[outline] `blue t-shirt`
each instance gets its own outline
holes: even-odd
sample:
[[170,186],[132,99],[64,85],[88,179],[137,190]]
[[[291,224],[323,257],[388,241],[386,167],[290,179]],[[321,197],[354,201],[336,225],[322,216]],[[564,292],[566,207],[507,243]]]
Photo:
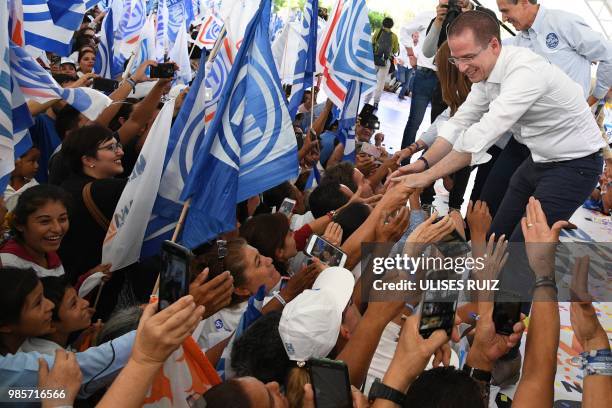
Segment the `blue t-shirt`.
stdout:
[[55,120],[51,118],[46,114],[40,114],[35,117],[35,124],[29,129],[33,144],[35,146],[41,151],[41,156],[39,162],[39,167],[38,172],[35,178],[40,183],[46,183],[48,180],[48,163],[50,158],[53,153],[61,143],[61,140],[55,128]]

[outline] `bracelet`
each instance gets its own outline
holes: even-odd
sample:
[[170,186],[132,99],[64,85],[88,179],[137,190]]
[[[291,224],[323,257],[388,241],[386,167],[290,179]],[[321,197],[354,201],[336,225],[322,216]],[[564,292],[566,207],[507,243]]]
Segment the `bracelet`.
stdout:
[[585,377],[589,375],[599,375],[612,376],[612,353],[610,349],[602,349],[598,350],[593,350],[582,353],[571,360],[573,364],[580,364],[583,371],[583,376]]
[[543,276],[545,277],[540,277],[536,279],[536,281],[534,285],[534,290],[540,287],[550,287],[554,288],[555,291],[558,295],[558,290],[554,278],[549,277],[547,276]]
[[481,382],[488,383],[490,382],[492,377],[492,373],[488,371],[477,369],[472,367],[465,363],[462,369],[462,370],[472,378],[476,380]]
[[279,291],[275,291],[274,293],[273,291],[273,298],[277,299],[281,304],[283,307],[286,306],[286,302],[282,296]]
[[336,211],[332,211],[334,210],[330,211],[326,214],[329,217],[330,221],[333,221],[333,217],[335,216]]
[[124,80],[132,87],[132,91],[134,91],[136,86],[136,82],[130,77],[129,77]]
[[430,166],[428,160],[422,156],[417,160],[420,160],[424,162],[425,166],[425,170],[429,170],[430,168]]

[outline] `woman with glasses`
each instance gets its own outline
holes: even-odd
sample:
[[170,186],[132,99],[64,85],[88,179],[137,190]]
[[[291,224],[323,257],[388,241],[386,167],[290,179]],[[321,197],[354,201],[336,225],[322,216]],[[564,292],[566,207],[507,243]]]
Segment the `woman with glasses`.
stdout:
[[[75,220],[66,234],[59,249],[59,255],[63,261],[67,276],[71,283],[75,284],[82,273],[101,263],[102,247],[109,223],[128,179],[115,178],[124,172],[122,161],[125,152],[116,134],[105,127],[97,125],[93,125],[80,128],[70,133],[64,141],[62,147],[63,158],[71,170],[71,174],[60,184],[72,197],[71,219]],[[123,274],[115,273],[109,282],[105,284],[97,309],[101,317],[107,316],[112,310],[123,283]]]

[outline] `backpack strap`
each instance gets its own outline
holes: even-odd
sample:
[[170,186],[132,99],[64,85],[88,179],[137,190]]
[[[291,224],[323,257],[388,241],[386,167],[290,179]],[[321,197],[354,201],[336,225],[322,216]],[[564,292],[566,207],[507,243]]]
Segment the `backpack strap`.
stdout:
[[91,190],[93,182],[88,182],[84,187],[82,193],[83,200],[86,207],[88,211],[92,217],[101,228],[105,231],[109,229],[110,222],[105,216],[95,203],[93,199]]

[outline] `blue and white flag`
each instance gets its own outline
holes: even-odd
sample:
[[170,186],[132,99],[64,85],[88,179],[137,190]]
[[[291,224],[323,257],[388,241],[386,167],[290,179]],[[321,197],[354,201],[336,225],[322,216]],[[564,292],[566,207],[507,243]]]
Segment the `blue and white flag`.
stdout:
[[51,16],[56,26],[59,26],[74,31],[78,30],[83,20],[83,17],[87,10],[84,0],[47,0],[47,2]]
[[295,118],[299,107],[303,99],[304,91],[313,86],[313,76],[316,70],[317,34],[318,10],[318,0],[309,0],[306,4],[306,10],[302,17],[300,35],[297,53],[297,59],[294,72],[293,84],[289,101],[289,111],[291,118]]
[[79,111],[86,117],[91,120],[95,120],[102,111],[111,104],[111,100],[100,92],[90,88],[85,87],[79,88],[62,88],[45,69],[40,66],[25,50],[12,43],[10,44],[10,58],[11,74],[23,94],[27,100],[34,100],[40,103],[44,103],[56,99],[62,99]]
[[155,58],[157,62],[164,62],[167,54],[169,50],[168,39],[168,10],[166,0],[159,0],[157,9],[156,18],[156,46]]
[[206,86],[210,91],[210,99],[206,101],[205,112],[205,126],[208,127],[214,118],[223,90],[233,63],[232,52],[232,48],[230,42],[225,33],[218,40],[221,44],[218,52],[212,61],[206,63],[206,78],[205,80]]
[[271,18],[270,27],[270,34],[269,32],[270,42],[272,43],[280,32],[282,31],[285,25],[284,21],[283,20],[278,14],[274,13]]
[[136,48],[139,42],[141,32],[146,20],[146,11],[145,0],[127,0],[124,5],[124,9],[118,32],[115,36],[114,55],[117,64],[123,65],[126,60],[130,58],[132,54],[136,52]]
[[223,26],[223,22],[218,18],[210,14],[209,16],[205,18],[201,25],[194,43],[197,46],[201,49],[203,48],[212,49],[216,42],[219,36]]
[[[10,180],[10,175],[14,168],[15,159],[24,154],[32,145],[28,130],[33,122],[24,97],[11,74],[10,52],[9,45],[9,30],[0,30],[0,194],[3,194]],[[7,27],[9,18],[8,13],[0,13],[0,26]],[[0,0],[0,10],[8,10],[7,0]]]
[[113,270],[121,269],[138,261],[145,235],[145,231],[159,187],[163,166],[164,156],[167,149],[176,97],[166,102],[152,125],[148,136],[131,174],[118,202],[103,244],[102,259],[104,263],[111,263]]
[[362,83],[354,80],[349,83],[345,103],[342,108],[338,124],[338,139],[344,146],[344,154],[343,161],[348,161],[355,162],[355,146],[356,122],[359,110],[360,101],[361,95]]
[[318,61],[323,70],[323,77],[322,88],[335,105],[339,107],[343,106],[348,92],[349,82],[353,80],[363,82],[362,93],[366,93],[376,85],[376,68],[373,61],[373,51],[371,41],[371,29],[368,16],[368,9],[364,0],[337,0],[324,35],[318,57]]
[[218,106],[218,110],[199,150],[181,197],[184,201],[191,197],[191,204],[185,224],[182,241],[187,247],[194,247],[213,238],[221,233],[235,228],[236,216],[236,204],[298,175],[297,149],[295,137],[285,98],[275,66],[269,40],[270,0],[263,0],[247,29]]
[[141,252],[141,258],[147,257],[158,254],[163,241],[171,238],[182,210],[183,204],[180,198],[185,182],[193,164],[195,154],[198,150],[204,136],[204,122],[207,94],[205,80],[205,74],[206,56],[202,54],[197,74],[170,131],[169,141],[164,160],[164,166],[159,185],[159,189],[147,227]]
[[116,63],[113,52],[114,42],[114,34],[113,30],[114,22],[114,13],[113,8],[110,8],[103,20],[100,35],[100,41],[97,48],[95,64],[93,71],[97,74],[104,78],[112,79],[115,78],[123,72],[123,68],[122,65]]
[[49,5],[46,0],[22,0],[23,9],[25,44],[30,45],[42,50],[53,52],[61,56],[68,56],[71,52],[71,40],[75,31],[55,24],[50,11]]
[[[155,25],[154,16],[152,15],[148,17],[140,35],[139,44],[135,54],[134,59],[130,73],[133,75],[141,64],[148,60],[155,59]],[[183,74],[179,71],[179,75]]]
[[189,84],[192,79],[191,67],[190,63],[188,47],[188,34],[185,28],[183,26],[179,31],[174,44],[169,54],[169,58],[179,66],[179,70],[176,74],[175,83]]
[[320,184],[321,176],[319,168],[320,164],[318,161],[313,167],[306,182],[305,187],[306,190],[310,190],[315,188]]
[[168,47],[172,48],[175,42],[179,32],[179,28],[187,29],[189,24],[193,19],[193,13],[190,6],[186,3],[190,3],[190,0],[167,0],[168,16]]

